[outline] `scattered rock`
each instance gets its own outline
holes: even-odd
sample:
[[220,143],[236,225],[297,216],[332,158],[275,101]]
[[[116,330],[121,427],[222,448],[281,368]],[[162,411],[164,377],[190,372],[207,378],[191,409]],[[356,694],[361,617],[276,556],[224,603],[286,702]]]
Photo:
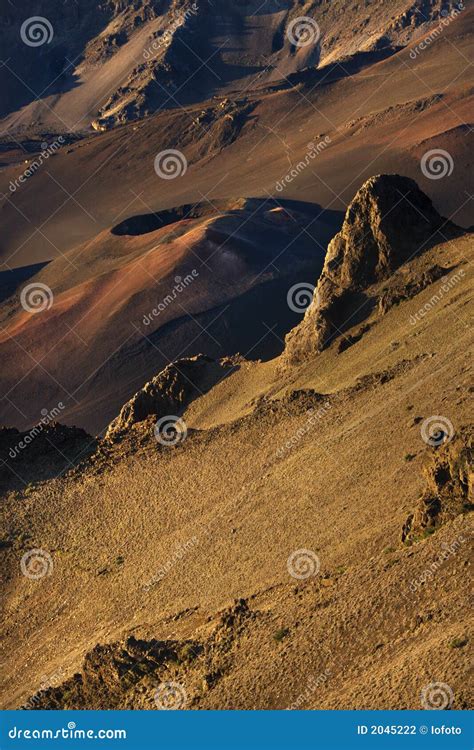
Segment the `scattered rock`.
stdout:
[[245,599],[238,599],[230,607],[221,613],[208,639],[202,643],[192,640],[140,640],[133,636],[106,645],[98,644],[86,654],[80,672],[65,680],[59,685],[42,690],[29,699],[24,707],[30,709],[73,709],[80,710],[149,708],[158,685],[168,681],[186,685],[187,696],[194,685],[199,685],[203,693],[211,690],[232,662],[235,641],[247,623],[255,618],[256,613],[250,610]]
[[[60,685],[40,692],[28,701],[26,706],[38,709],[107,709],[128,707],[127,701],[130,693],[139,682],[148,678],[149,681],[166,672],[168,667],[178,662],[178,652],[181,644],[175,641],[139,640],[130,636],[125,642],[106,645],[96,645],[85,657],[81,672],[66,680]],[[194,644],[198,650],[200,645]]]
[[473,464],[473,436],[472,428],[465,427],[461,429],[451,442],[446,443],[437,449],[432,456],[429,464],[423,471],[426,481],[426,488],[419,500],[415,511],[409,515],[402,529],[402,541],[409,543],[413,542],[431,533],[442,524],[460,514],[473,509],[472,496],[474,479]]

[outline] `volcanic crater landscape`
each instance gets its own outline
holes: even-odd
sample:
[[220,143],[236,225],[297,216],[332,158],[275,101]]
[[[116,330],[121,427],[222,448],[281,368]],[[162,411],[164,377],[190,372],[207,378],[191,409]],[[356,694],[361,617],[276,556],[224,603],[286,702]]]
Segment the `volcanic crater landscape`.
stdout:
[[2,597],[0,703],[2,709],[468,709],[472,707],[472,616],[469,607],[473,496],[472,328],[473,208],[473,7],[449,0],[267,0],[242,2],[170,0],[27,1],[0,8],[4,44],[0,68],[0,519]]

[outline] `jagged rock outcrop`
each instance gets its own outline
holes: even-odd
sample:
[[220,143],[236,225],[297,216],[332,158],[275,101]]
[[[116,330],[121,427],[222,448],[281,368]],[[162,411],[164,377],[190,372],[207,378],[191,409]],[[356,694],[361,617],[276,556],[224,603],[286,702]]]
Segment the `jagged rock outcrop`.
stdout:
[[[358,307],[364,303],[364,292],[370,285],[388,278],[398,267],[428,247],[431,240],[441,226],[448,232],[450,223],[439,215],[428,198],[412,179],[393,174],[374,176],[365,182],[348,207],[342,228],[329,244],[324,266],[313,301],[307,310],[301,324],[289,333],[286,339],[286,360],[291,363],[300,362],[312,354],[323,350],[345,327]],[[349,325],[359,322],[353,318]]]
[[184,358],[170,364],[131,398],[122,408],[116,419],[109,425],[105,438],[106,440],[115,441],[119,439],[135,424],[143,421],[150,416],[158,417],[171,415],[179,416],[190,402],[207,391],[222,379],[232,372],[235,367],[235,360],[230,358],[217,361],[205,355],[200,354],[194,357]]
[[[199,707],[200,698],[214,688],[220,679],[232,670],[234,655],[240,638],[250,623],[254,622],[258,613],[250,609],[245,599],[238,599],[229,607],[212,618],[209,630],[203,640],[145,640],[130,636],[123,640],[107,644],[98,644],[86,654],[80,671],[56,684],[47,684],[21,707],[26,710],[65,709],[85,710],[89,709],[129,709],[162,708],[182,708]],[[177,690],[168,690],[174,686]]]
[[402,529],[402,542],[411,543],[430,533],[447,521],[473,509],[474,473],[473,469],[474,445],[472,425],[460,429],[452,440],[434,448],[434,454],[423,471],[426,482],[426,488],[419,500],[416,509],[408,517]]
[[200,650],[200,646],[192,642],[160,641],[156,640],[144,641],[131,636],[124,641],[104,645],[98,644],[85,656],[81,671],[56,686],[48,687],[30,698],[22,707],[27,710],[50,709],[88,709],[94,706],[101,708],[132,708],[127,701],[131,700],[139,685],[146,684],[152,700],[154,680],[158,686],[160,674],[164,676],[170,668],[186,661],[185,655],[190,648],[196,656]]

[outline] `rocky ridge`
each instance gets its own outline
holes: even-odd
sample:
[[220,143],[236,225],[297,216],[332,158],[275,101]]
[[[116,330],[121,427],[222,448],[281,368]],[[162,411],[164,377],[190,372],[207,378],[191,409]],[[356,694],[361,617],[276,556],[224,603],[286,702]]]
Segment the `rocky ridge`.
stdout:
[[[181,104],[205,99],[230,90],[255,88],[262,83],[283,80],[282,76],[342,61],[346,67],[353,56],[383,51],[391,54],[435,26],[450,22],[459,5],[455,0],[393,0],[388,14],[383,3],[372,0],[349,7],[341,0],[328,3],[306,3],[303,12],[301,2],[276,2],[266,15],[259,14],[259,0],[230,5],[222,0],[169,0],[134,0],[105,0],[99,4],[86,0],[79,4],[42,0],[36,3],[24,2],[20,9],[8,4],[0,12],[0,23],[4,30],[5,58],[11,59],[17,78],[5,67],[0,73],[0,81],[8,92],[0,109],[0,117],[14,115],[11,125],[18,131],[17,113],[33,104],[31,90],[45,91],[54,108],[60,99],[75,105],[72,92],[79,85],[87,92],[86,99],[96,105],[92,108],[87,104],[74,119],[75,130],[92,129],[100,131],[152,114],[162,108],[174,108],[178,95]],[[40,16],[40,32],[49,41],[39,50],[41,64],[37,65],[37,49],[28,49],[20,35],[23,21]],[[56,120],[47,109],[41,116],[42,121],[60,129],[69,106],[65,104]],[[123,72],[119,77],[111,77],[109,87],[101,87],[101,75],[109,76],[112,59]],[[37,109],[31,106],[31,114],[21,117],[21,127],[38,124]],[[254,18],[259,18],[257,34],[248,33]],[[198,63],[212,58],[212,65]]]
[[235,369],[234,359],[224,359],[218,362],[203,354],[181,359],[171,363],[132,397],[122,408],[116,419],[110,424],[105,436],[105,440],[114,441],[119,439],[134,425],[143,421],[150,416],[162,417],[173,416],[179,416],[192,400],[205,392]]
[[[295,363],[323,350],[348,327],[358,322],[356,315],[363,306],[370,308],[365,293],[370,286],[387,279],[402,265],[428,248],[435,240],[437,234],[442,227],[444,234],[449,234],[455,226],[438,214],[431,201],[410,178],[393,174],[373,176],[363,184],[348,207],[342,228],[329,244],[323,269],[311,305],[307,308],[303,322],[287,335],[285,357],[288,362]],[[413,285],[413,293],[424,284]]]

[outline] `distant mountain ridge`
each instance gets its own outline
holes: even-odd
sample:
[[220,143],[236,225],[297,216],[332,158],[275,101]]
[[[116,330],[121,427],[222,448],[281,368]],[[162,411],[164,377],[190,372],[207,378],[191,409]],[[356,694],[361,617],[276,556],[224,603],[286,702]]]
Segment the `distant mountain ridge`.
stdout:
[[300,4],[294,0],[277,0],[268,8],[256,0],[230,4],[222,0],[141,0],[106,0],[98,4],[90,0],[69,4],[56,0],[3,7],[0,13],[0,25],[2,29],[4,65],[0,69],[0,86],[7,95],[0,106],[0,115],[6,127],[14,132],[29,129],[72,130],[105,129],[146,116],[160,109],[186,105],[226,91],[249,90],[268,82],[279,81],[300,70],[340,62],[357,53],[403,46],[457,10],[460,4],[451,0],[394,0],[388,4],[376,0],[351,6],[341,0]]

